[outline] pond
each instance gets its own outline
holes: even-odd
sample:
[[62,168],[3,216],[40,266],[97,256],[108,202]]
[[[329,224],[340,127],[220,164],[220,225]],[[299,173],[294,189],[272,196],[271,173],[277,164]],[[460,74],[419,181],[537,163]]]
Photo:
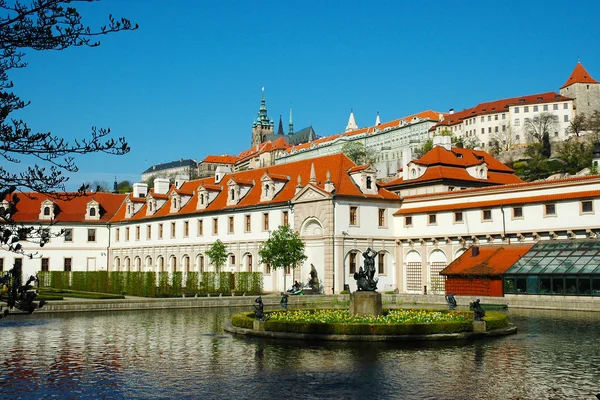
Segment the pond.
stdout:
[[332,398],[355,399],[595,399],[600,390],[600,347],[598,340],[600,313],[508,310],[510,320],[518,326],[518,334],[493,340],[428,344],[309,342],[236,337],[224,332],[222,327],[232,314],[244,309],[182,309],[169,310],[73,314],[36,314],[29,316],[14,316],[0,321],[0,335],[3,346],[2,363],[0,367],[0,389],[5,398],[83,398],[138,399],[194,398],[209,399],[315,399]]

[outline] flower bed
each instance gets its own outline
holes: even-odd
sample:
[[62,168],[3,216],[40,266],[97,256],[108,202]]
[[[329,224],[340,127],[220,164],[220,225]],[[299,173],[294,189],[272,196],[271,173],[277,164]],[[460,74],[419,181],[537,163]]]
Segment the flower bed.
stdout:
[[[473,312],[457,311],[410,309],[385,310],[383,315],[377,318],[373,317],[352,317],[347,309],[306,309],[301,310],[278,311],[266,313],[269,318],[265,323],[265,330],[279,332],[321,334],[352,335],[412,335],[472,332]],[[484,319],[487,323],[488,330],[502,328],[508,326],[508,320],[504,314],[489,312]],[[252,329],[254,313],[241,313],[233,316],[232,325],[243,328]]]

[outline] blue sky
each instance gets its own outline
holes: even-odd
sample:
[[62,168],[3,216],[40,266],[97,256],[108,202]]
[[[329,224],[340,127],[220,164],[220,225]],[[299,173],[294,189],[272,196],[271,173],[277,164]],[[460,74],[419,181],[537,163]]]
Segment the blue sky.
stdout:
[[600,14],[600,1],[527,1],[484,2],[458,1],[286,1],[106,0],[77,6],[89,25],[98,26],[106,21],[109,14],[128,17],[140,25],[140,30],[105,36],[99,48],[76,48],[60,52],[28,52],[28,68],[10,73],[17,93],[32,104],[19,114],[36,131],[51,131],[69,139],[87,136],[92,126],[110,127],[114,137],[125,136],[133,150],[125,156],[89,155],[75,159],[81,171],[72,177],[68,189],[76,189],[82,181],[123,179],[138,180],[142,171],[153,164],[185,158],[201,159],[210,154],[237,154],[250,146],[251,126],[260,105],[261,87],[265,88],[269,116],[277,123],[281,113],[287,131],[289,107],[293,106],[294,124],[297,130],[312,124],[318,135],[329,135],[343,131],[352,108],[359,126],[373,125],[378,110],[384,122],[428,109],[437,111],[458,110],[496,99],[559,90],[579,59],[594,79],[600,80],[600,41],[594,17]]

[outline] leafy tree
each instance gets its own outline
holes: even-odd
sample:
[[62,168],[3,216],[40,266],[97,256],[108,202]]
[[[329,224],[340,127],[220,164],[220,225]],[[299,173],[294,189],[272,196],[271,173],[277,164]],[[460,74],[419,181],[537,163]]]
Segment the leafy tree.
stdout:
[[550,158],[551,156],[552,150],[550,141],[550,137],[548,132],[544,132],[542,137],[541,150],[540,148],[541,155],[545,157],[546,158]]
[[563,162],[563,167],[561,172],[571,174],[575,174],[583,169],[591,166],[592,156],[594,146],[591,140],[574,140],[577,138],[572,138],[556,145],[556,157]]
[[117,189],[119,193],[127,193],[132,192],[132,186],[131,182],[127,180],[124,180],[117,184]]
[[414,149],[413,153],[415,158],[420,158],[425,154],[430,151],[433,147],[433,139],[430,138],[425,142],[421,148]]
[[[272,233],[267,241],[263,243],[259,251],[260,262],[264,264],[269,264],[273,269],[284,268],[289,268],[294,269],[308,258],[304,253],[305,248],[305,244],[300,238],[299,232],[294,232],[288,225],[281,225]],[[286,288],[286,275],[284,272],[284,288]]]
[[[81,16],[72,4],[83,0],[47,0],[15,1],[0,0],[0,38],[0,153],[5,162],[0,165],[0,202],[16,190],[28,190],[49,194],[64,190],[68,177],[62,174],[78,172],[73,156],[90,153],[103,153],[121,155],[129,152],[129,147],[124,138],[115,139],[109,137],[110,129],[92,127],[91,133],[88,137],[71,142],[50,132],[33,132],[24,121],[14,116],[29,104],[12,91],[13,83],[9,77],[10,72],[28,66],[24,60],[27,50],[45,51],[50,50],[64,50],[71,47],[95,47],[99,45],[98,36],[121,31],[133,30],[139,28],[127,19],[118,20],[109,15],[109,23],[94,30],[83,24]],[[17,251],[15,237],[18,242],[23,235],[19,235],[20,228],[9,219],[12,211],[0,207],[0,229],[3,233],[0,239],[0,247]],[[23,159],[36,159],[39,164],[30,165],[22,172],[11,172],[9,166],[20,163]],[[40,245],[47,241],[43,235],[44,229],[40,229]],[[88,189],[82,185],[81,191]]]
[[220,268],[225,265],[228,255],[227,246],[220,241],[220,239],[217,239],[206,253],[210,259],[211,263],[215,266],[217,272],[220,272]]
[[365,148],[363,144],[357,141],[345,143],[342,147],[342,152],[350,158],[355,164],[359,165],[373,163],[375,159],[375,155],[373,151]]

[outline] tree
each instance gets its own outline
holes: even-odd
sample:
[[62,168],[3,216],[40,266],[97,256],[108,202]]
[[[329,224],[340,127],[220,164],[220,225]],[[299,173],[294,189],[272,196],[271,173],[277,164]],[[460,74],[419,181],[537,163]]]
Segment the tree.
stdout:
[[345,143],[342,147],[342,152],[351,159],[354,163],[358,165],[367,164],[373,163],[375,159],[375,155],[373,151],[365,148],[363,144],[357,141]]
[[[100,43],[96,37],[114,32],[133,30],[139,28],[126,18],[118,20],[109,15],[109,23],[94,30],[83,24],[81,15],[71,4],[87,0],[33,0],[29,2],[0,0],[0,10],[4,14],[0,18],[0,153],[5,161],[0,167],[0,202],[16,191],[28,190],[48,194],[64,191],[68,177],[62,173],[74,173],[78,171],[72,156],[89,153],[126,154],[130,149],[124,138],[115,139],[109,137],[110,129],[92,127],[89,137],[70,142],[50,132],[33,132],[25,122],[13,116],[29,104],[12,91],[13,83],[8,76],[12,70],[25,68],[27,64],[24,60],[27,50],[45,51],[50,50],[60,51],[72,47],[97,47]],[[10,219],[11,211],[2,207],[0,211],[0,248],[17,250],[14,239],[23,236],[18,234],[19,228]],[[29,166],[22,172],[11,172],[7,165],[19,163],[24,159],[33,159],[40,163]],[[39,238],[42,245],[47,241],[42,233]],[[82,186],[80,190],[85,191],[88,187]]]
[[217,272],[220,272],[220,268],[225,265],[228,255],[227,246],[221,242],[220,239],[217,239],[206,253],[210,259],[211,263],[215,266]]
[[572,134],[578,137],[579,137],[581,132],[585,130],[586,122],[586,118],[584,114],[579,114],[570,120],[569,125],[567,128],[568,133]]
[[117,184],[117,189],[119,193],[127,193],[132,192],[132,186],[131,182],[127,180],[124,180]]
[[578,138],[570,138],[570,139],[558,144],[556,148],[556,156],[563,164],[562,173],[575,174],[583,169],[591,166],[592,159],[593,155],[592,154],[594,146],[590,140],[575,140]]
[[[304,253],[305,248],[305,244],[300,238],[299,232],[294,232],[288,225],[280,225],[278,229],[271,233],[269,239],[261,245],[259,252],[260,262],[264,264],[269,264],[273,269],[284,268],[289,268],[294,269],[308,258]],[[286,288],[286,274],[284,271],[284,288]]]
[[104,192],[108,193],[112,191],[111,186],[108,181],[100,180],[93,180],[95,181],[87,182],[83,185],[90,190],[94,191],[95,192]]
[[530,143],[543,143],[545,134],[549,138],[551,132],[556,131],[558,125],[557,122],[557,116],[551,113],[545,112],[546,113],[541,113],[530,119],[525,119],[524,125],[524,129],[528,136]]
[[430,138],[424,143],[422,147],[414,149],[413,153],[415,158],[418,159],[428,152],[433,148],[433,139]]
[[600,140],[600,111],[596,110],[592,113],[593,114],[586,119],[585,128],[586,131],[590,131],[593,135],[596,141]]
[[496,156],[503,152],[511,150],[514,146],[518,144],[511,125],[504,125],[499,132],[495,132],[490,136],[490,140],[489,145],[491,154]]

